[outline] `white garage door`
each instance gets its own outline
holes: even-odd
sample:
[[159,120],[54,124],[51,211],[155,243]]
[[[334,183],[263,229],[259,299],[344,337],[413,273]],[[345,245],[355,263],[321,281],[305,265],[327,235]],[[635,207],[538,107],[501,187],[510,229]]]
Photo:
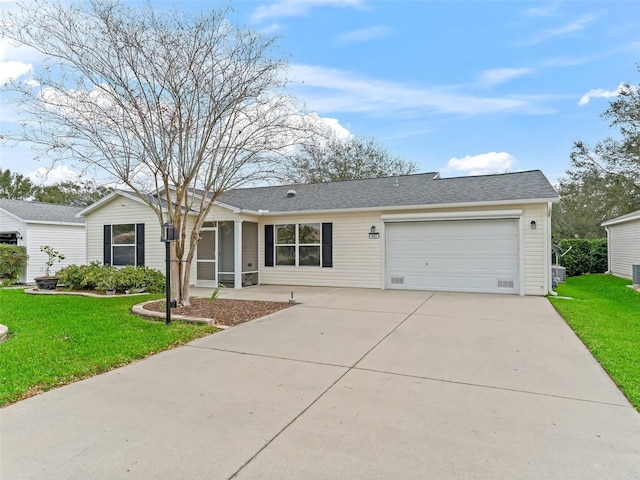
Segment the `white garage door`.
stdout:
[[518,294],[519,290],[518,220],[513,219],[472,220],[386,223],[386,287],[396,289],[473,292]]

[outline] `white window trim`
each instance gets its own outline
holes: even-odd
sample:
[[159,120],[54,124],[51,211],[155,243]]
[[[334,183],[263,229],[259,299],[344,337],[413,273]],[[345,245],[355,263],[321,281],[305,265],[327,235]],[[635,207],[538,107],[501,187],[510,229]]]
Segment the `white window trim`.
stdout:
[[[273,245],[274,251],[274,267],[287,268],[285,267],[322,268],[322,222],[302,222],[300,223],[288,223],[274,224],[274,241]],[[299,229],[300,225],[317,225],[320,234],[319,243],[307,243],[301,244],[299,240]],[[318,247],[319,253],[319,261],[318,265],[300,265],[300,246],[305,247]],[[291,224],[295,225],[295,243],[291,244],[277,243],[277,231],[279,226],[291,225]],[[294,265],[279,265],[277,251],[278,247],[294,247],[295,257]]]
[[[126,266],[130,266],[137,267],[138,260],[137,257],[137,232],[136,223],[131,224],[127,223],[125,224],[111,224],[111,266],[118,268],[122,268]],[[121,225],[133,225],[133,231],[134,235],[132,244],[118,244],[114,243],[114,227]],[[133,264],[114,264],[115,254],[115,247],[133,247],[133,256],[134,260]]]

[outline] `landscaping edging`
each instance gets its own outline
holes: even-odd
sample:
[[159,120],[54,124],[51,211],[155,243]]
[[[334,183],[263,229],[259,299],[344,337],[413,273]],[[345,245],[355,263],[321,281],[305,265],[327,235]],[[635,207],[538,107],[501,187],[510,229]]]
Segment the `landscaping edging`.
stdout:
[[[166,312],[158,312],[144,309],[144,305],[158,301],[156,300],[152,300],[150,301],[144,302],[134,305],[131,310],[133,314],[143,317],[151,317],[159,319],[166,319]],[[177,320],[194,323],[200,323],[209,325],[221,329],[231,328],[229,326],[216,324],[215,320],[207,318],[186,316],[184,315],[172,314],[170,318]]]
[[29,294],[42,295],[65,295],[84,296],[98,298],[115,298],[147,295],[149,294],[145,292],[141,293],[129,294],[103,295],[89,292],[73,291],[44,290],[40,290],[36,288],[32,288],[28,289],[25,289],[25,293]]

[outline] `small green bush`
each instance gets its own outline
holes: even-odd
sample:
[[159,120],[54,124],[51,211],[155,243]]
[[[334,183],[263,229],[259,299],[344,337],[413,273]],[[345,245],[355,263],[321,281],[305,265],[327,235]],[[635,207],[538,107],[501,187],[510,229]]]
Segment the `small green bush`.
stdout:
[[25,270],[27,265],[27,261],[28,257],[26,251],[26,247],[22,246],[0,244],[0,282],[4,285],[11,285],[17,283]]
[[591,263],[589,273],[605,273],[608,269],[608,251],[607,238],[595,239],[591,240]]
[[591,241],[584,239],[565,239],[560,242],[560,246],[565,254],[561,259],[561,263],[566,269],[566,276],[578,276],[589,272],[591,265]]
[[165,291],[165,278],[161,271],[141,266],[135,267],[131,266],[127,266],[118,270],[116,276],[117,288],[119,291],[132,290],[138,290],[143,288],[150,293],[160,293]]
[[69,290],[107,290],[114,289],[119,292],[144,289],[150,293],[163,293],[165,288],[165,278],[161,271],[141,266],[137,267],[129,266],[119,269],[109,265],[102,265],[97,261],[87,265],[73,265],[63,268],[58,274],[61,283]]

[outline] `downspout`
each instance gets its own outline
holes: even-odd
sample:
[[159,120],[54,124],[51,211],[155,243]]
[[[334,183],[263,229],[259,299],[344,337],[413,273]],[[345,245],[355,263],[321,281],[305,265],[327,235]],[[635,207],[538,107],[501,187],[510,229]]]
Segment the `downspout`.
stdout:
[[610,251],[611,253],[610,244],[610,231],[608,226],[605,226],[605,230],[607,235],[607,260],[608,258],[607,274],[611,274],[611,256]]
[[551,251],[552,235],[551,228],[552,202],[548,202],[547,207],[547,240],[545,243],[545,249],[546,261],[545,263],[547,271],[546,279],[547,287],[548,294],[555,296],[558,292],[553,291],[553,277],[552,268]]

